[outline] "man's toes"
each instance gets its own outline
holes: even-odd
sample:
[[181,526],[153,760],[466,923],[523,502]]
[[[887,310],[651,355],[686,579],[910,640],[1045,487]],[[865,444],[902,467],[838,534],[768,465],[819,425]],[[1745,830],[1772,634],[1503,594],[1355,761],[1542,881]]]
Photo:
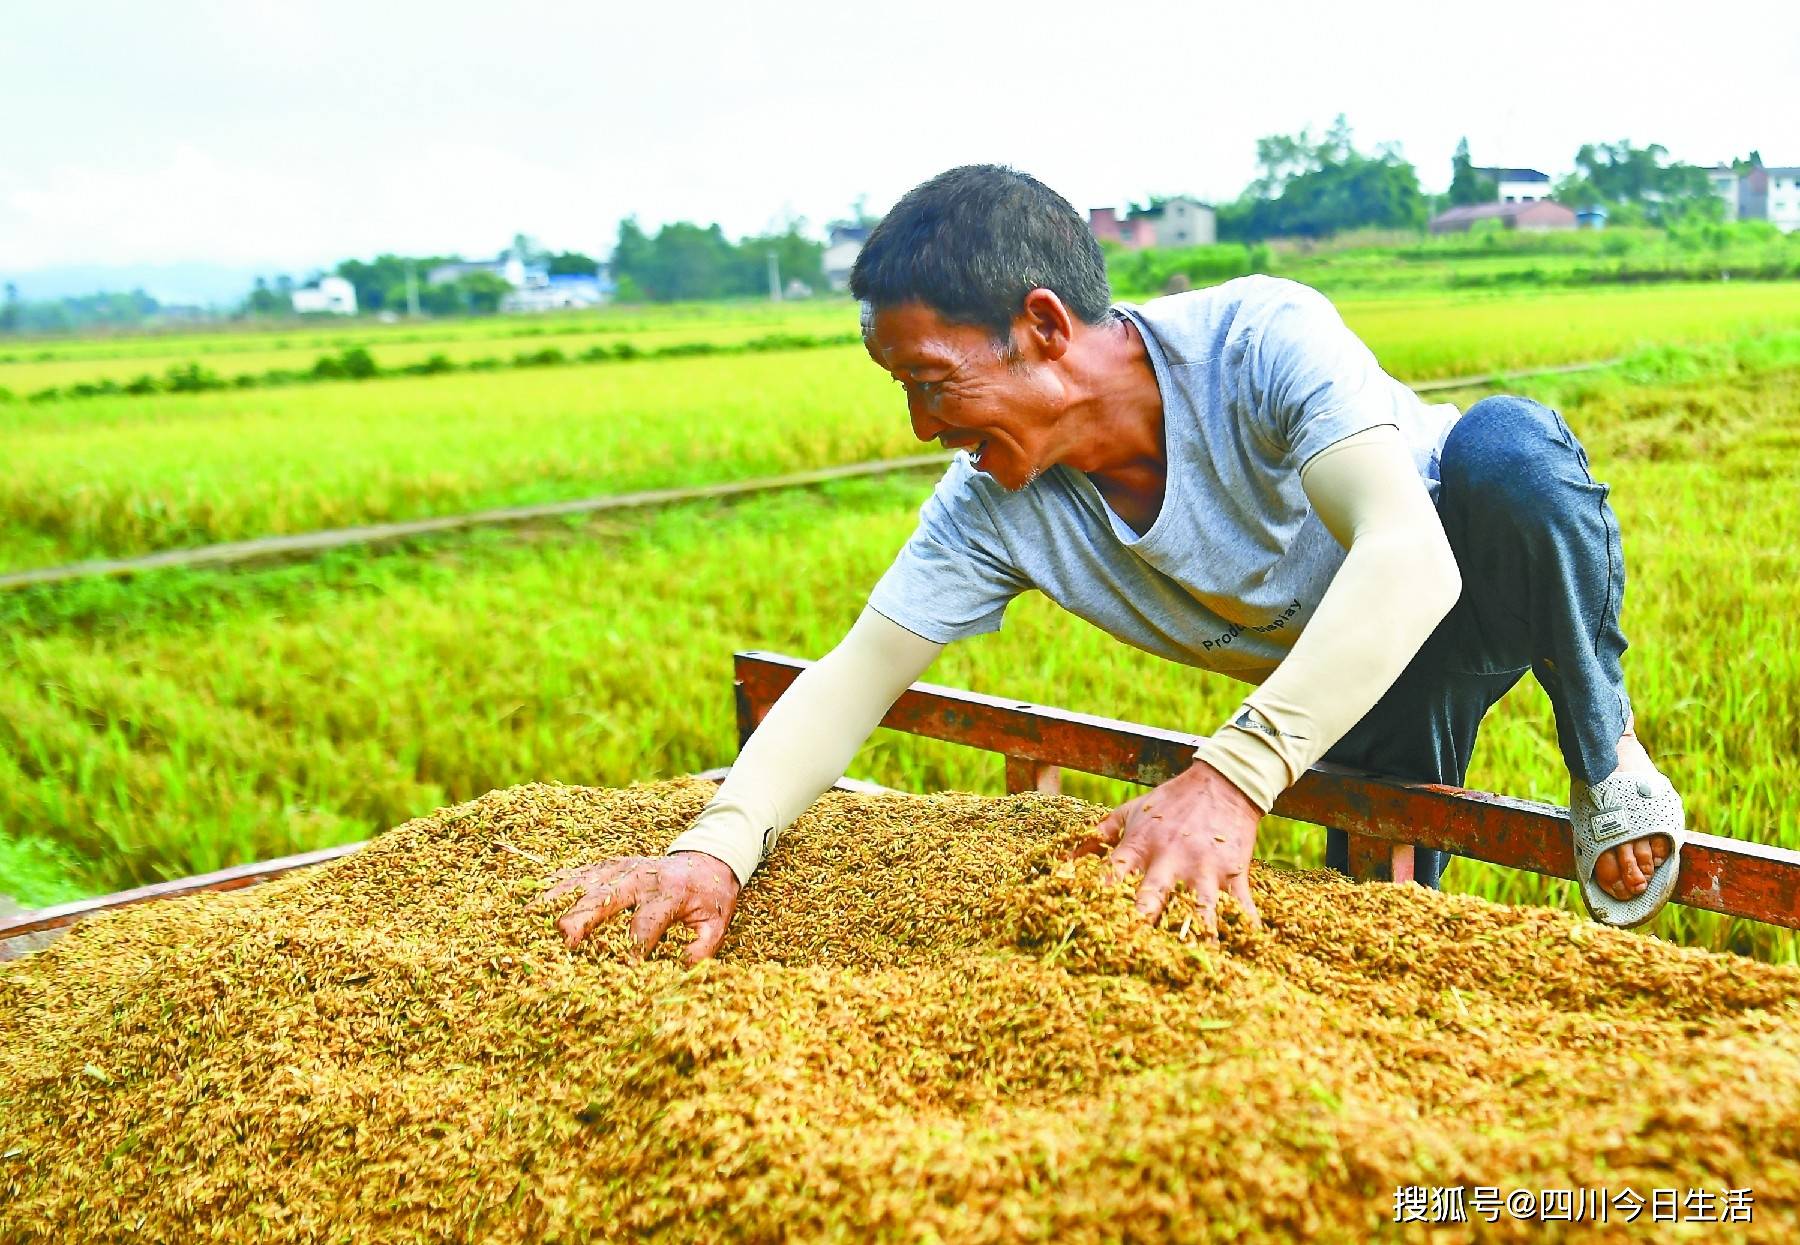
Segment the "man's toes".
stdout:
[[1593,876],[1596,883],[1605,893],[1620,901],[1628,901],[1643,889],[1641,885],[1634,886],[1627,869],[1635,869],[1635,860],[1630,852],[1621,847],[1606,849],[1597,860]]
[[1651,837],[1650,841],[1652,854],[1653,866],[1659,866],[1669,858],[1672,844],[1670,839],[1667,835],[1659,834]]
[[1593,874],[1594,880],[1601,888],[1609,890],[1616,882],[1620,872],[1615,849],[1606,849],[1596,859]]
[[1607,849],[1597,857],[1593,873],[1593,881],[1601,890],[1615,898],[1625,898],[1619,892],[1621,885],[1620,871],[1616,849]]
[[1621,880],[1625,893],[1616,897],[1627,899],[1642,893],[1648,884],[1647,871],[1642,867],[1640,849],[1644,855],[1648,854],[1647,846],[1640,840],[1618,850]]

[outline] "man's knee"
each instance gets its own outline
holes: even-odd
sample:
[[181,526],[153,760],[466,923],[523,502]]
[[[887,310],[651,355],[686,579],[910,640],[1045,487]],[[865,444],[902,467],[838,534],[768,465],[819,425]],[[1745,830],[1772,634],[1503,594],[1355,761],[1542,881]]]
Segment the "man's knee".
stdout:
[[1440,461],[1440,476],[1446,492],[1474,500],[1483,510],[1516,509],[1524,516],[1542,515],[1544,507],[1565,493],[1570,485],[1592,487],[1584,453],[1556,412],[1532,399],[1498,394],[1475,403],[1457,420],[1446,441]]

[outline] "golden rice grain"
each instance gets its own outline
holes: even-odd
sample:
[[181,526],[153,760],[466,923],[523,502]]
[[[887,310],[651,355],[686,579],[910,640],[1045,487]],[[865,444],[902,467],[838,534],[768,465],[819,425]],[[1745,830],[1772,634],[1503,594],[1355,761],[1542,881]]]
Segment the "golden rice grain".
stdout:
[[[623,920],[568,953],[539,897],[550,871],[606,855],[657,850],[686,824],[713,788],[686,781],[613,791],[535,785],[496,793],[396,828],[352,858],[251,891],[125,909],[0,973],[0,1240],[315,1241],[713,1239],[1367,1239],[1427,1231],[1392,1223],[1396,1186],[1754,1190],[1752,1238],[1800,1240],[1800,972],[1667,945],[1545,911],[1257,867],[1252,883],[1266,928],[1252,932],[1228,904],[1218,945],[1196,939],[1182,897],[1156,929],[1134,917],[1128,887],[1100,885],[1097,862],[1061,863],[1098,809],[1065,798],[826,796],[748,889],[720,959],[690,972],[667,950],[643,964],[626,959]],[[1430,1238],[1540,1237],[1547,1225],[1475,1219]],[[1617,1222],[1549,1225],[1570,1240],[1634,1235]]]

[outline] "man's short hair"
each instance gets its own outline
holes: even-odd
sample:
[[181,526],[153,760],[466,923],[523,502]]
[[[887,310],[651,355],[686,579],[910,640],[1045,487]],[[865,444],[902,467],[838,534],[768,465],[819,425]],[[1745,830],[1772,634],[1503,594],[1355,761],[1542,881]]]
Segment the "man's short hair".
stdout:
[[1104,258],[1095,237],[1069,202],[1036,179],[1005,166],[987,164],[953,167],[910,190],[875,227],[854,264],[850,281],[852,295],[875,309],[918,301],[949,321],[983,326],[1001,343],[1010,342],[1011,326],[1032,288],[1049,288],[1084,322],[1097,325],[1106,319],[1111,299]]

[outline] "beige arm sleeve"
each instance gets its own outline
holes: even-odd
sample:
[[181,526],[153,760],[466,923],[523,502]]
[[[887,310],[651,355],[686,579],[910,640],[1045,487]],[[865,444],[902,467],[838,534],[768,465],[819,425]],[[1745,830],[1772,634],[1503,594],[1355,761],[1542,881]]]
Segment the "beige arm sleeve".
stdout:
[[717,794],[690,827],[670,844],[666,852],[699,851],[722,860],[745,884],[783,830],[835,782],[900,694],[930,666],[944,646],[907,631],[872,609],[865,609],[842,643],[795,679],[751,736]]
[[1348,554],[1291,652],[1218,732],[1199,746],[1197,757],[1216,768],[1264,811],[1366,714],[1395,681],[1460,595],[1461,579],[1438,516],[1408,448],[1395,428],[1386,424],[1351,436],[1319,453],[1302,467],[1302,483],[1313,508]]

